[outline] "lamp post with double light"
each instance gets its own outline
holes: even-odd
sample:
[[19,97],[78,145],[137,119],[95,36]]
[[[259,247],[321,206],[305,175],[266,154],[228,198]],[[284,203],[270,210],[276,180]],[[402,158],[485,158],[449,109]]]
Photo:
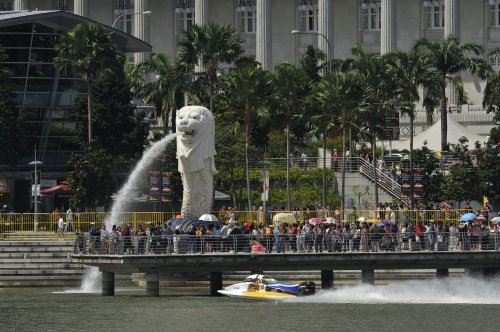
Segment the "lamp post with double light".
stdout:
[[116,24],[122,17],[126,16],[131,15],[139,15],[150,16],[152,13],[152,11],[148,11],[150,10],[142,12],[126,13],[122,14],[116,17],[112,24],[112,26],[114,29]]
[[37,166],[44,164],[41,161],[37,160],[37,150],[35,145],[35,160],[28,163],[33,166],[34,166],[34,183],[32,192],[34,205],[34,231],[38,231],[38,203],[39,187],[38,170]]
[[[331,57],[332,53],[331,49],[331,45],[328,38],[324,34],[317,32],[313,32],[296,30],[292,30],[291,33],[295,35],[300,34],[312,35],[316,35],[320,36],[324,38],[326,42],[328,47],[327,62],[327,68],[329,74],[332,68],[331,65]],[[322,203],[324,209],[326,206],[326,133],[324,133],[323,138],[323,159],[322,190]]]

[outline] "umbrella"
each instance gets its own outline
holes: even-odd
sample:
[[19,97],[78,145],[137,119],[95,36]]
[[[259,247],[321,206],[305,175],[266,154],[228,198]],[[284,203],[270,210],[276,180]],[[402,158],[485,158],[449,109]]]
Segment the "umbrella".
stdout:
[[273,216],[273,222],[277,223],[288,222],[292,223],[296,221],[295,218],[294,213],[285,213],[281,212],[276,214]]
[[199,220],[208,221],[219,221],[217,217],[215,215],[211,214],[202,214],[204,215],[200,216]]
[[327,217],[325,221],[323,222],[326,224],[334,224],[336,223],[336,219],[332,217]]
[[460,221],[465,222],[471,221],[477,218],[476,214],[472,213],[467,213],[465,214],[460,217]]
[[492,218],[491,221],[494,222],[500,223],[500,216],[499,216]]
[[376,219],[372,218],[373,219],[367,219],[366,222],[371,223],[377,223],[382,221],[380,219]]
[[481,216],[477,216],[475,220],[476,221],[483,223],[483,222],[487,222],[487,220],[484,216],[480,215]]
[[324,218],[311,218],[310,220],[309,218],[309,223],[313,225],[317,225],[322,223],[327,220]]
[[175,228],[181,224],[186,221],[193,220],[190,218],[175,218],[168,220],[167,223],[170,223],[172,228]]
[[362,216],[363,217],[360,217],[356,220],[360,222],[365,222],[366,220],[366,218]]
[[385,226],[390,225],[394,225],[395,223],[394,221],[390,220],[386,220],[381,223],[385,225]]

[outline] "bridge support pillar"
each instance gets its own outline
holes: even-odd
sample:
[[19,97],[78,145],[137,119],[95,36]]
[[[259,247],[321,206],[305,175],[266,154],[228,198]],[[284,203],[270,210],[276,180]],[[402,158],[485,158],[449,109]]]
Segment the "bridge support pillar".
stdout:
[[210,296],[217,296],[221,295],[216,291],[223,289],[222,273],[221,271],[217,271],[215,272],[210,272]]
[[368,270],[363,270],[361,271],[361,275],[362,283],[364,284],[368,284],[373,285],[375,282],[375,277],[374,270],[372,269]]
[[102,295],[105,296],[112,296],[114,295],[115,287],[115,274],[114,272],[102,271]]
[[333,270],[321,270],[321,289],[329,289],[333,287],[334,275]]
[[496,278],[500,276],[500,269],[498,268],[484,268],[483,270],[483,274],[484,278]]
[[436,269],[436,277],[439,278],[448,278],[449,276],[449,269]]
[[466,269],[465,272],[466,276],[474,278],[483,278],[484,274],[484,269],[480,268],[472,268],[470,269]]
[[155,297],[159,296],[159,273],[157,272],[150,272],[146,273],[146,290],[147,296]]

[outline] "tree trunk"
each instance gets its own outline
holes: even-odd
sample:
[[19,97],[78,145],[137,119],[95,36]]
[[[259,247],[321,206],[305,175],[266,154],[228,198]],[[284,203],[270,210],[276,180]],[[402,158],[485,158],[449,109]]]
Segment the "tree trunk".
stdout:
[[345,205],[345,186],[346,164],[346,137],[347,133],[346,128],[346,111],[344,107],[342,110],[342,166],[342,170],[341,191],[341,202],[342,220],[343,220]]
[[87,84],[88,90],[87,100],[88,104],[87,106],[88,110],[88,142],[90,143],[92,140],[92,114],[91,101],[92,97],[91,84],[89,80]]
[[[441,118],[441,150],[446,152],[448,143],[447,140],[447,100],[444,96],[441,102],[440,112]],[[443,94],[445,93],[443,90]]]
[[323,138],[323,164],[322,183],[322,205],[324,209],[326,206],[326,133],[325,131]]
[[410,194],[411,210],[414,210],[414,183],[413,176],[414,178],[413,171],[413,149],[414,139],[413,135],[414,119],[414,111],[413,111],[409,114],[410,116],[410,152],[409,156],[410,160]]
[[289,133],[290,127],[289,123],[287,123],[286,130],[286,149],[287,153],[286,160],[286,179],[287,199],[287,209],[290,210],[290,202],[291,198],[290,191],[290,159],[289,161],[290,155],[290,150]]
[[250,187],[249,168],[249,157],[248,153],[249,147],[249,125],[247,121],[245,128],[246,134],[245,132],[246,137],[245,148],[245,160],[246,176],[247,188],[248,202],[248,206],[247,210],[251,210],[252,208],[251,195]]
[[372,132],[373,136],[372,142],[373,140],[372,148],[373,152],[373,156],[374,176],[374,182],[375,200],[375,206],[378,206],[379,202],[378,187],[378,171],[377,167],[376,148],[376,134],[373,130]]

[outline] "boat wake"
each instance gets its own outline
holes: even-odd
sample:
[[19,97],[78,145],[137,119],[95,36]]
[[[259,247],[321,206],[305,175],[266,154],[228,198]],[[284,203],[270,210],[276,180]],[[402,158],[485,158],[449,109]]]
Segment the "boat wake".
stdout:
[[497,287],[498,283],[498,279],[485,280],[468,277],[456,278],[412,281],[391,284],[387,285],[364,285],[346,286],[330,291],[318,291],[315,296],[303,297],[287,300],[285,302],[316,303],[373,304],[419,304],[423,303],[428,304],[500,304],[500,289]]

